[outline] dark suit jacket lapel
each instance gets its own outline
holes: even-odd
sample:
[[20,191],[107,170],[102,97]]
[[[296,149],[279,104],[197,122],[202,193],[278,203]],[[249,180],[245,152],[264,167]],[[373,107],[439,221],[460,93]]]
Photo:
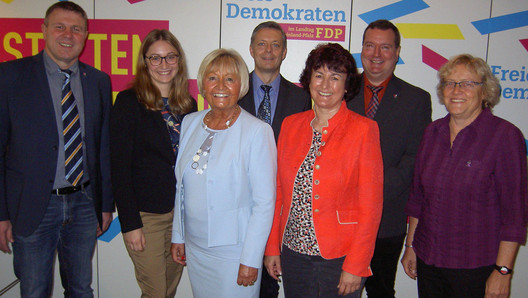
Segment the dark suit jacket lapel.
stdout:
[[359,92],[351,101],[348,105],[350,109],[363,116],[365,116],[364,94],[364,81],[365,80],[361,79],[361,85],[359,91]]
[[83,94],[83,98],[85,126],[85,130],[86,136],[90,136],[90,133],[93,129],[94,121],[94,117],[100,115],[100,113],[97,113],[93,105],[97,103],[93,101],[102,98],[93,94],[94,90],[98,90],[100,89],[93,86],[97,86],[93,81],[92,83],[92,78],[87,70],[86,66],[83,63],[79,62],[79,74],[81,81]]
[[277,103],[274,116],[272,123],[272,127],[274,131],[280,130],[280,127],[275,127],[280,125],[285,117],[289,108],[288,103],[288,99],[290,95],[290,86],[287,84],[285,79],[280,74],[280,83],[279,92],[277,100]]
[[252,79],[253,73],[252,71],[249,75],[249,87],[248,92],[243,98],[239,100],[238,104],[245,110],[251,114],[251,115],[256,116],[256,112],[253,93],[253,84]]
[[[38,87],[34,89],[33,94],[35,94],[35,109],[30,110],[37,111],[41,115],[46,118],[49,122],[48,124],[44,123],[41,123],[38,125],[44,129],[51,128],[55,128],[55,132],[50,132],[57,134],[57,128],[55,116],[55,110],[53,106],[53,100],[51,96],[46,70],[44,65],[43,54],[41,51],[38,55],[34,56],[35,68],[33,73],[36,75],[35,82]],[[34,118],[35,120],[39,118]]]
[[394,111],[396,106],[398,102],[398,98],[400,91],[400,87],[397,81],[395,76],[393,75],[389,83],[382,99],[379,106],[374,119],[379,122],[394,116],[395,115]]

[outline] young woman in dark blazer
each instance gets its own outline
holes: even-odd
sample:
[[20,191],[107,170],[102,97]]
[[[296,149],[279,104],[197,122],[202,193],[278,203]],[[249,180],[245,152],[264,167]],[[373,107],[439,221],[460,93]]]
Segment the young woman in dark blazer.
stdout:
[[170,252],[173,214],[176,181],[174,173],[174,166],[178,152],[180,125],[184,115],[196,110],[196,103],[189,94],[187,80],[187,69],[184,52],[178,40],[169,31],[154,29],[146,36],[141,46],[137,64],[136,77],[131,88],[119,93],[112,111],[110,135],[111,147],[112,185],[126,248],[134,264],[136,277],[144,297],[174,297],[181,275],[183,267],[172,260]]

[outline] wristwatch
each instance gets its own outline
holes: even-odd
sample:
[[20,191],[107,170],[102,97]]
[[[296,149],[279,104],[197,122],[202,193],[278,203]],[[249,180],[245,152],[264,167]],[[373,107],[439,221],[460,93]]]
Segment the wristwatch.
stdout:
[[513,269],[508,268],[505,266],[499,266],[495,264],[495,268],[500,274],[505,275],[511,274],[513,273]]

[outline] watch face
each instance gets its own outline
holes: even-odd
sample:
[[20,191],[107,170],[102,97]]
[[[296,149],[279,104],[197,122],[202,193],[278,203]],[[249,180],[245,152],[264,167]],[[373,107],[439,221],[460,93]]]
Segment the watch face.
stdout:
[[495,265],[495,269],[501,274],[503,275],[507,275],[512,273],[512,270],[508,268],[505,266],[501,266]]

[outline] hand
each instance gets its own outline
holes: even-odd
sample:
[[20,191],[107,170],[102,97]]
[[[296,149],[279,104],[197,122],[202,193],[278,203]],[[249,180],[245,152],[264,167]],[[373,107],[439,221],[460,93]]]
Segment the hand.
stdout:
[[185,251],[185,247],[183,243],[172,243],[171,248],[171,253],[172,257],[175,262],[180,264],[184,266],[186,266],[186,260]]
[[401,260],[401,262],[403,266],[405,272],[411,279],[416,280],[417,276],[416,259],[416,255],[413,248],[407,247],[406,246],[404,254]]
[[237,283],[238,285],[249,286],[253,286],[256,281],[258,277],[258,269],[241,264],[240,264],[238,274]]
[[9,248],[9,243],[13,243],[14,239],[12,233],[12,226],[9,220],[3,220],[5,221],[0,221],[0,250],[5,253],[11,253],[10,246]]
[[280,256],[265,256],[264,259],[264,264],[270,276],[276,280],[280,282],[279,276],[282,275]]
[[125,244],[130,250],[135,251],[143,251],[145,247],[146,243],[146,242],[142,228],[139,228],[134,230],[127,232],[123,234]]
[[500,274],[498,271],[494,270],[493,271],[488,278],[486,284],[485,294],[485,298],[505,298],[509,297],[510,292],[511,280],[512,276],[511,274],[505,275]]
[[104,233],[107,230],[113,219],[113,215],[112,212],[102,212],[102,230],[100,226],[97,227],[97,237],[98,237]]
[[344,271],[342,271],[340,279],[338,286],[338,295],[347,295],[356,291],[360,289],[361,283],[361,277],[359,276],[354,275]]

